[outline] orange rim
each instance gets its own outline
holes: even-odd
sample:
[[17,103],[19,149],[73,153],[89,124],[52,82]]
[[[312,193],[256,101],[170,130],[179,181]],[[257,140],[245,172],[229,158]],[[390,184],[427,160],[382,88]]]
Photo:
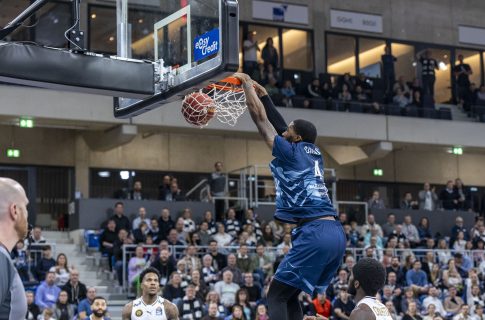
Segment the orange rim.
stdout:
[[242,92],[243,90],[241,87],[242,84],[240,80],[234,77],[227,77],[215,83],[211,84],[207,86],[208,89],[212,89],[214,88],[218,90],[231,91],[238,92]]

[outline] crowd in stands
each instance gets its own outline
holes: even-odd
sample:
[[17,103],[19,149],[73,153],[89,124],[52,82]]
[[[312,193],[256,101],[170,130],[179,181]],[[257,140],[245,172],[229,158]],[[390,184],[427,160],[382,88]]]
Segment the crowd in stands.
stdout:
[[[187,208],[178,215],[165,208],[158,214],[146,212],[143,206],[139,208],[137,217],[131,220],[125,215],[123,202],[115,204],[114,214],[101,227],[99,237],[100,251],[107,257],[120,285],[126,285],[135,295],[140,293],[139,274],[150,265],[159,271],[162,296],[174,302],[179,308],[182,319],[226,319],[267,320],[266,294],[271,277],[291,247],[291,231],[295,226],[274,221],[260,222],[254,209],[246,209],[241,219],[233,208],[228,209],[221,221],[216,221],[211,211],[204,212],[200,224],[193,220],[191,208]],[[396,221],[396,216],[389,213],[387,222],[381,225],[377,224],[373,215],[369,214],[367,223],[359,225],[354,221],[349,221],[346,213],[339,213],[339,218],[347,236],[347,252],[341,267],[325,294],[311,296],[302,292],[299,299],[305,314],[318,313],[336,320],[347,319],[355,305],[347,290],[349,274],[356,260],[363,256],[378,259],[387,268],[387,281],[379,297],[391,312],[395,320],[424,319],[485,320],[483,316],[485,267],[485,223],[480,217],[473,226],[465,226],[462,218],[458,217],[449,238],[440,235],[444,230],[433,230],[428,219],[423,217],[416,226],[411,215],[406,216],[403,221]],[[56,319],[71,319],[75,313],[82,320],[91,313],[90,303],[95,295],[95,289],[82,283],[75,267],[68,264],[68,257],[60,252],[54,261],[49,246],[45,246],[31,276],[40,282],[36,290],[27,292],[30,319],[41,313],[53,313]],[[36,228],[27,244],[19,243],[12,257],[22,273],[22,251],[32,245],[42,245],[41,228]],[[123,265],[123,245],[129,245],[126,250],[126,265]],[[127,278],[123,279],[123,267]]]

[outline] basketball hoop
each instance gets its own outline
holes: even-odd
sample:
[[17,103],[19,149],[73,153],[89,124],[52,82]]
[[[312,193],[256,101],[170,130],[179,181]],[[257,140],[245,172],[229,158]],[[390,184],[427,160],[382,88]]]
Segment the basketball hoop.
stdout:
[[212,84],[205,88],[185,96],[182,106],[182,112],[186,120],[193,125],[200,127],[206,126],[211,119],[215,116],[220,122],[233,126],[237,123],[238,118],[243,114],[246,109],[246,99],[245,94],[239,79],[233,77],[229,77]]

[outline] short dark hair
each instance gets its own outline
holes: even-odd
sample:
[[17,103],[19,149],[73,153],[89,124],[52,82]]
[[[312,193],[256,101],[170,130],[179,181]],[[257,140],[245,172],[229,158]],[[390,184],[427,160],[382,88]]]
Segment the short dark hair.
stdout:
[[367,296],[375,296],[383,287],[385,283],[386,277],[386,272],[382,264],[376,260],[371,258],[364,258],[359,260],[353,268],[353,274],[354,280],[357,280]]
[[118,207],[118,205],[124,206],[123,202],[116,202],[114,206],[114,208]]
[[140,282],[143,282],[145,275],[149,273],[153,273],[157,275],[158,279],[160,279],[160,274],[158,270],[152,267],[151,267],[144,269],[140,274],[140,278],[139,276]]
[[99,300],[105,300],[103,301],[107,302],[106,298],[105,298],[102,296],[97,296],[93,299],[92,303],[94,303],[94,301]]
[[317,135],[317,131],[315,125],[312,123],[306,120],[300,119],[298,119],[293,121],[294,128],[296,133],[301,136],[302,140],[302,141],[314,144],[316,140]]

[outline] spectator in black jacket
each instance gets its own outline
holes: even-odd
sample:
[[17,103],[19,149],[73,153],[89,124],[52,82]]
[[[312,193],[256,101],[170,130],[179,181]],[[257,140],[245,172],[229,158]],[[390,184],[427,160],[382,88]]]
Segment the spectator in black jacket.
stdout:
[[471,206],[471,194],[469,189],[465,186],[460,178],[456,178],[458,179],[455,179],[454,191],[459,195],[458,202],[458,209],[463,210],[467,210],[472,209]]
[[[146,235],[148,234],[149,230],[147,225],[144,221],[140,223],[139,228],[133,230],[133,236],[135,244],[144,243],[146,242]],[[153,236],[152,234],[152,238],[153,240]]]
[[158,224],[160,235],[160,240],[166,240],[169,232],[171,229],[175,228],[175,224],[170,215],[170,210],[167,208],[163,208],[161,214],[160,218],[158,220]]
[[269,38],[267,38],[266,44],[263,48],[261,54],[262,59],[264,60],[264,64],[267,69],[268,65],[272,65],[275,71],[276,70],[278,69],[279,62],[278,53],[276,49],[273,44],[273,40],[270,36]]
[[47,273],[50,269],[50,268],[55,266],[56,265],[56,261],[52,258],[52,253],[51,248],[48,244],[42,248],[42,258],[37,262],[35,270],[35,274],[36,278],[39,282],[44,280]]
[[141,181],[135,181],[134,185],[132,190],[128,192],[127,197],[127,199],[136,200],[146,200],[149,198],[148,197],[142,190],[142,185]]
[[171,176],[167,175],[166,174],[163,178],[162,183],[159,187],[159,200],[165,201],[166,199],[167,194],[170,193],[170,185],[172,180]]
[[27,308],[27,313],[25,319],[28,320],[33,320],[37,319],[40,314],[40,308],[35,304],[34,297],[34,292],[30,291],[26,291]]
[[78,305],[80,301],[86,298],[87,292],[87,288],[83,283],[79,281],[79,271],[75,269],[71,269],[70,274],[70,280],[60,289],[68,293],[68,300],[69,304],[73,304]]
[[130,232],[131,228],[131,224],[129,220],[124,214],[124,204],[121,202],[117,202],[114,207],[114,214],[111,218],[109,218],[115,221],[116,227],[116,231],[117,233],[120,229],[124,229]]
[[167,284],[171,274],[176,270],[175,264],[171,258],[169,251],[165,249],[163,249],[162,251],[161,249],[159,256],[156,260],[151,263],[151,267],[152,267],[158,270],[160,274],[160,284],[161,286],[165,286]]
[[454,181],[450,180],[447,182],[446,189],[442,190],[439,197],[442,202],[442,205],[443,209],[448,210],[455,210],[459,208],[459,194],[455,191],[453,182]]

